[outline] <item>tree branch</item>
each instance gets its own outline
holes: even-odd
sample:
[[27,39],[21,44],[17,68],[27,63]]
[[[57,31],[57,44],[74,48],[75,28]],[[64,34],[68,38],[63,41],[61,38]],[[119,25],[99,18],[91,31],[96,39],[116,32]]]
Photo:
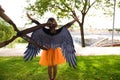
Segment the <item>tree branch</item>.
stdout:
[[28,11],[26,14],[29,19],[33,21],[32,22],[38,25],[40,25],[39,21],[36,20],[30,17],[30,14],[29,16]]
[[95,4],[96,1],[95,1],[90,5],[89,6],[86,12],[87,13],[91,7]]

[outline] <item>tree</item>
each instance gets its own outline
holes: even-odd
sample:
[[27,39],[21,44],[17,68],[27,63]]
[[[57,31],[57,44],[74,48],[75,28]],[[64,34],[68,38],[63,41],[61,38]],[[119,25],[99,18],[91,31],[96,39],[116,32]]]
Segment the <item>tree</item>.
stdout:
[[[71,15],[77,16],[80,15],[81,17],[77,23],[79,24],[81,36],[82,47],[85,47],[84,30],[84,23],[85,17],[90,9],[90,8],[94,6],[94,8],[98,9],[99,8],[104,9],[102,10],[107,10],[109,9],[110,11],[110,7],[108,7],[113,5],[114,4],[110,1],[112,0],[36,0],[35,3],[31,4],[33,3],[29,2],[33,0],[27,0],[29,4],[29,7],[28,5],[27,10],[31,10],[40,15],[41,17],[45,12],[50,11],[56,14],[58,18],[61,18],[66,17],[70,18]],[[81,13],[76,13],[76,11],[80,12]]]
[[14,34],[15,33],[12,27],[13,26],[11,26],[1,19],[0,20],[0,42],[2,42],[10,39]]

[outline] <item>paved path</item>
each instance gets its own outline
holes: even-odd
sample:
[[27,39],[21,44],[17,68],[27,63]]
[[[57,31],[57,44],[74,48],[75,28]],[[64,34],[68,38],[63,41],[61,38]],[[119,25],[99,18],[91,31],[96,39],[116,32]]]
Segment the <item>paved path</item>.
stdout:
[[84,47],[86,48],[81,48],[75,51],[78,51],[78,55],[82,55],[86,56],[91,55],[120,55],[120,47]]
[[20,48],[22,49],[9,48],[4,48],[0,49],[0,56],[23,56],[24,55],[24,51],[27,49],[23,48],[25,49]]
[[[93,55],[120,55],[120,47],[87,47],[83,48],[78,48],[76,49],[77,53],[77,55],[79,55],[83,56],[84,54],[84,56]],[[12,49],[8,48],[0,48],[0,56],[23,56],[26,49],[27,48],[10,48]]]

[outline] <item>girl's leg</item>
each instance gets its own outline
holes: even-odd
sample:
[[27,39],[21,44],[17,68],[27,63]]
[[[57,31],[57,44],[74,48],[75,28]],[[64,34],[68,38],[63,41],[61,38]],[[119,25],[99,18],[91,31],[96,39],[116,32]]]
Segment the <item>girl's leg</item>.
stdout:
[[57,65],[53,66],[53,80],[55,80],[57,72]]
[[49,79],[52,80],[52,66],[48,66],[48,71]]
[[49,79],[51,80],[55,80],[57,72],[57,65],[53,66],[48,66],[48,71]]

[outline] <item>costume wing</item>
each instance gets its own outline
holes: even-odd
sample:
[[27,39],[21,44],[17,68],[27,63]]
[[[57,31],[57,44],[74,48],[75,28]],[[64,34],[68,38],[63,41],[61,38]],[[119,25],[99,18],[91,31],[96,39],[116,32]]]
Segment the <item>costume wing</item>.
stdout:
[[[23,53],[25,54],[24,57],[25,62],[26,61],[34,59],[33,58],[34,56],[35,58],[36,54],[37,56],[40,50],[40,48],[38,48],[38,47],[34,45],[29,43],[27,47],[27,50]],[[31,38],[32,40],[38,43],[39,41],[37,40],[39,40],[37,36],[38,36],[38,31],[36,31],[32,33]]]
[[[58,47],[61,47],[63,54],[66,59],[66,60],[69,64],[71,66],[75,67],[76,65],[76,60],[75,51],[72,38],[68,30],[66,29],[68,28],[63,27],[59,33],[55,35],[52,35],[52,36],[44,32],[43,29],[40,29],[36,31],[32,34],[31,38],[37,42],[38,43],[47,47],[48,48],[52,48],[54,49]],[[40,48],[37,47],[29,43],[28,48],[25,53],[26,55],[24,56],[25,60],[29,60],[30,58],[30,60],[35,56],[37,55],[40,49]]]
[[61,43],[62,41],[61,46],[63,54],[66,59],[66,60],[69,64],[70,66],[74,67],[78,64],[76,64],[76,59],[75,52],[76,52],[74,48],[73,41],[71,35],[68,30],[67,28],[63,28],[62,32],[60,33],[64,36],[62,37],[61,35],[62,38],[61,39],[57,38],[59,39],[58,42],[60,39]]

